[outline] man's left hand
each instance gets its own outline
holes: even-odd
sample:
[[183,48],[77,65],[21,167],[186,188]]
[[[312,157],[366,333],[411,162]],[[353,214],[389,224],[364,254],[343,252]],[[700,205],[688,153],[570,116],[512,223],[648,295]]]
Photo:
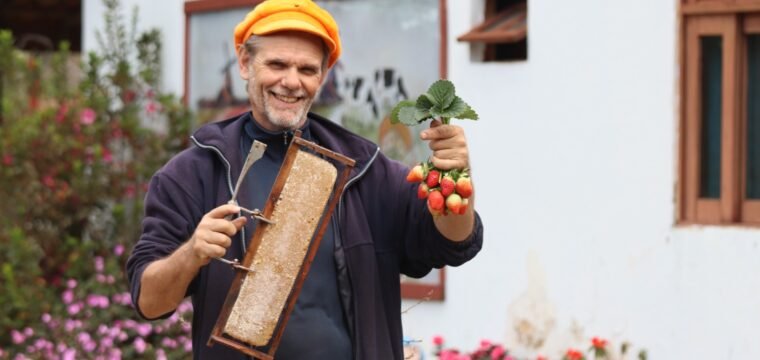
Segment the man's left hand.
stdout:
[[431,159],[435,167],[443,170],[458,169],[464,169],[469,167],[469,154],[464,131],[461,127],[453,125],[443,125],[440,120],[433,120],[430,125],[430,128],[421,132],[420,136],[422,140],[429,140],[429,147],[433,152]]

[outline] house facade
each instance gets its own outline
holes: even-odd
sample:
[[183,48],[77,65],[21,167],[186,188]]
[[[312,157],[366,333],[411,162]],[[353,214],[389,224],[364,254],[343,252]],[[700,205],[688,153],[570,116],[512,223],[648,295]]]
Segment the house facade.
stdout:
[[[428,352],[433,335],[443,335],[447,345],[473,350],[481,339],[502,343],[522,358],[560,358],[566,348],[588,349],[591,337],[600,336],[617,345],[628,341],[634,350],[645,348],[652,359],[760,359],[760,254],[754,189],[756,109],[756,53],[760,6],[758,1],[657,0],[623,1],[527,1],[525,24],[503,33],[502,43],[513,44],[526,40],[525,52],[488,49],[489,40],[457,40],[518,1],[500,7],[487,0],[460,1],[445,0],[445,75],[457,85],[457,93],[481,115],[478,122],[457,122],[465,129],[470,146],[473,178],[477,195],[476,207],[485,223],[485,246],[477,258],[461,267],[446,270],[444,301],[405,301],[403,317],[406,337],[422,340],[421,346]],[[140,6],[140,28],[159,27],[165,35],[164,87],[180,94],[184,89],[185,14],[183,0],[124,0],[124,7]],[[83,49],[91,49],[96,45],[94,30],[102,26],[101,0],[84,0],[83,5]]]

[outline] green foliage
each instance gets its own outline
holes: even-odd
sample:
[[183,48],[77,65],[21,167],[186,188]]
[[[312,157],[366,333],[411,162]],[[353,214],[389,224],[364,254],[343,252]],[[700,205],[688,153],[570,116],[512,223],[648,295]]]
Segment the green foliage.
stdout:
[[438,80],[430,86],[426,93],[419,96],[416,101],[405,100],[398,103],[393,109],[391,113],[391,121],[393,124],[400,123],[411,126],[416,125],[431,118],[440,118],[444,124],[448,124],[450,118],[478,120],[478,115],[471,107],[455,94],[455,87],[449,80]]
[[[160,91],[161,36],[156,29],[139,34],[135,33],[136,13],[132,16],[131,31],[124,25],[117,0],[104,0],[106,8],[104,35],[99,33],[101,49],[76,60],[65,43],[52,55],[32,54],[14,50],[12,33],[0,30],[0,199],[0,302],[4,308],[0,321],[0,334],[11,334],[25,326],[37,334],[62,335],[39,322],[43,313],[61,321],[72,315],[59,299],[68,289],[65,279],[75,279],[79,284],[77,295],[86,306],[88,295],[111,297],[127,289],[122,272],[125,259],[112,253],[116,247],[130,248],[139,235],[143,198],[151,175],[174,154],[187,146],[192,115],[176,96]],[[121,308],[101,308],[90,317],[76,318],[84,323],[108,324],[114,320],[134,317],[132,308],[122,303]],[[107,271],[94,272],[92,258],[106,257]],[[1,335],[0,352],[15,349],[11,338]],[[98,281],[97,275],[119,279],[110,283]]]

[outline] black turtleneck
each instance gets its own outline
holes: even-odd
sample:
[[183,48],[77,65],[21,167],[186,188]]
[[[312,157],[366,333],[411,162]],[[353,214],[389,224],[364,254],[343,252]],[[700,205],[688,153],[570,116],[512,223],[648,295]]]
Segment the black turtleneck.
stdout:
[[[339,296],[335,261],[333,256],[334,238],[332,226],[328,226],[305,281],[295,307],[288,321],[275,357],[279,360],[310,359],[352,359],[352,347]],[[255,139],[266,144],[267,148],[262,158],[255,162],[246,176],[244,183],[250,190],[248,199],[241,199],[241,206],[251,209],[263,209],[268,196],[284,159],[289,144],[293,137],[293,131],[272,132],[263,128],[252,119],[246,123],[240,145],[244,161]],[[305,140],[314,141],[309,130],[309,119],[300,129]]]

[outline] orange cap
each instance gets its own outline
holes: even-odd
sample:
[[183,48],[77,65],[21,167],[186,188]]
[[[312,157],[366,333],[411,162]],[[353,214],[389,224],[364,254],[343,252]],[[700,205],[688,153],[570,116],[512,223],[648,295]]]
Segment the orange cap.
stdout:
[[328,68],[334,65],[341,53],[341,46],[338,25],[329,13],[310,0],[265,0],[246,15],[245,19],[236,26],[234,32],[234,41],[236,50],[252,35],[264,35],[282,31],[303,31],[321,37],[329,49]]

